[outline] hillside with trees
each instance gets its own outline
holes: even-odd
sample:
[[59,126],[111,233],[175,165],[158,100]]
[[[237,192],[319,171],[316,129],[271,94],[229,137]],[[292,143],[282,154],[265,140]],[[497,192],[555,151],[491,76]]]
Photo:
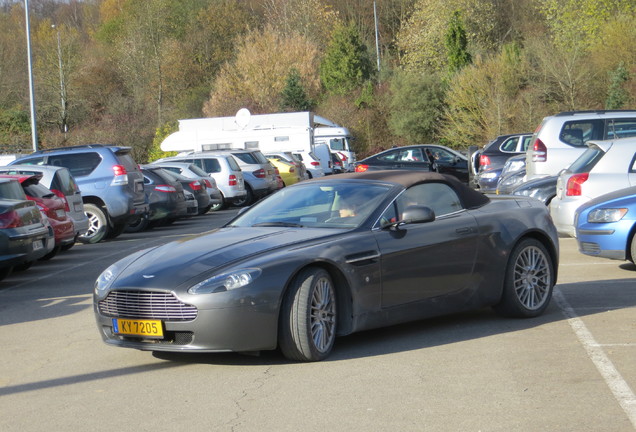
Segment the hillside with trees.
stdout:
[[[134,155],[141,163],[157,152],[158,142],[175,128],[177,119],[213,116],[231,116],[244,106],[254,113],[311,110],[350,128],[356,138],[354,145],[360,157],[396,145],[435,141],[458,149],[484,144],[499,134],[533,131],[544,116],[565,110],[633,108],[636,97],[636,3],[632,0],[376,0],[379,45],[377,51],[373,0],[29,0],[34,85],[40,149],[87,143],[115,143],[134,147]],[[0,0],[0,152],[31,152],[29,93],[24,1]]]

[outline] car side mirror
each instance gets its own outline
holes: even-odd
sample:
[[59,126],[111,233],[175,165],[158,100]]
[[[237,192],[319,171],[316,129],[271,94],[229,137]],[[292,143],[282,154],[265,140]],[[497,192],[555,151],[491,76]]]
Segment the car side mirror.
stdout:
[[435,213],[430,207],[413,205],[414,206],[409,206],[403,211],[402,216],[401,224],[424,223],[431,222],[435,220]]

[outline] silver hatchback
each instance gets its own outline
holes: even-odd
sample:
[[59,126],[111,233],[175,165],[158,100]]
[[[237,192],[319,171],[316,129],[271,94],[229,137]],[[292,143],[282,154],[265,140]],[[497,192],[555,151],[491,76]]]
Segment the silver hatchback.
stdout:
[[216,184],[222,195],[222,202],[212,206],[211,210],[218,210],[230,204],[235,204],[240,205],[247,195],[243,173],[240,167],[232,155],[218,154],[207,152],[193,152],[183,155],[160,159],[151,163],[165,166],[172,162],[187,162],[195,165],[214,178]]

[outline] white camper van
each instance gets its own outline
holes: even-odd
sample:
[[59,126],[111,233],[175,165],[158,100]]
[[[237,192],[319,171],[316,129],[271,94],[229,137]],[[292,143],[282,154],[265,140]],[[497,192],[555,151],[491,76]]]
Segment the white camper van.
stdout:
[[[280,151],[286,151],[294,153],[313,152],[316,139],[328,145],[332,151],[342,152],[341,158],[345,157],[349,160],[355,161],[355,155],[349,146],[351,138],[348,130],[327,119],[309,112],[280,113],[256,115],[251,115],[248,110],[242,109],[233,117],[222,117],[179,120],[179,130],[165,138],[161,145],[161,150],[182,152],[224,149],[258,149],[265,153]],[[318,139],[315,133],[319,133]]]

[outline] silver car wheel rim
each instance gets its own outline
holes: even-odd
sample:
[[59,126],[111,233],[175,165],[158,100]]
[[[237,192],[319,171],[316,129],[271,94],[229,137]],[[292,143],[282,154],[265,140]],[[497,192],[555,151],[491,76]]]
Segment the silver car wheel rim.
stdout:
[[531,310],[535,310],[541,307],[547,299],[550,290],[551,276],[550,266],[542,250],[536,247],[528,247],[521,252],[517,258],[514,269],[514,287],[517,297],[524,307]]
[[94,214],[90,213],[88,213],[89,225],[88,229],[85,235],[85,237],[90,237],[96,234],[99,230],[101,226],[100,225],[100,221],[98,217]]
[[311,314],[310,318],[311,330],[311,335],[316,349],[321,352],[325,352],[329,350],[335,335],[335,310],[334,293],[329,280],[325,278],[321,278],[316,283],[311,300]]

